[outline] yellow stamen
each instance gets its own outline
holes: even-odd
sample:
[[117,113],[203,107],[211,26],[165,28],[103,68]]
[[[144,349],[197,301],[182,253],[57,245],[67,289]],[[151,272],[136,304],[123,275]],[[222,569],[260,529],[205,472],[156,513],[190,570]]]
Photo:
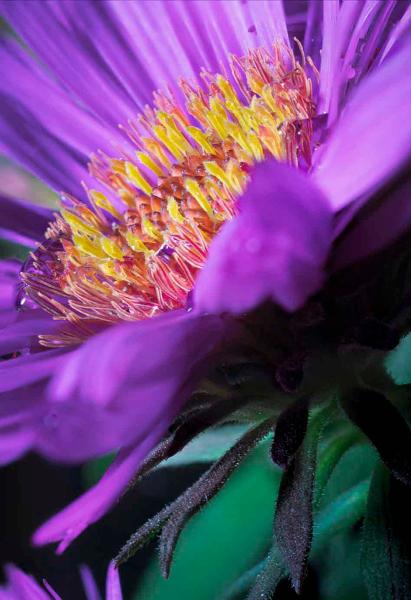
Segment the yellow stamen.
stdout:
[[210,217],[213,216],[213,210],[209,202],[200,187],[197,181],[193,179],[186,179],[184,183],[186,189],[196,200],[200,206]]
[[66,222],[69,224],[73,232],[79,232],[87,235],[96,236],[100,235],[99,230],[92,226],[88,224],[83,222],[78,216],[65,209],[61,209],[61,214]]
[[101,247],[107,255],[114,259],[123,259],[123,253],[121,249],[117,243],[111,239],[103,236],[100,240]]
[[137,252],[141,252],[145,254],[151,254],[152,252],[142,241],[139,237],[133,234],[129,231],[127,231],[125,236],[128,244],[133,251]]
[[143,164],[153,172],[160,177],[164,175],[164,172],[161,167],[157,165],[157,164],[148,154],[141,152],[136,151],[136,154],[141,163]]
[[153,127],[153,130],[156,136],[166,147],[174,157],[178,160],[182,160],[184,157],[184,152],[180,150],[177,144],[169,137],[169,132],[162,126],[158,125]]
[[146,218],[142,220],[142,227],[146,234],[150,236],[152,238],[156,240],[162,240],[163,238],[160,231],[159,231],[149,219]]
[[171,195],[168,199],[167,204],[167,209],[170,216],[173,220],[179,223],[183,223],[185,219],[184,218],[180,211],[177,203],[175,199]]
[[199,129],[193,126],[188,126],[187,129],[188,132],[192,137],[200,146],[205,153],[210,154],[215,154],[215,151],[213,147],[209,142],[205,134]]
[[117,219],[119,220],[121,219],[121,215],[103,193],[91,189],[89,193],[95,205],[105,210]]
[[216,163],[207,161],[208,162],[204,162],[204,166],[206,170],[209,174],[213,176],[229,189],[230,187],[230,182],[226,174],[222,168]]
[[75,245],[79,248],[79,250],[85,254],[99,258],[106,258],[106,254],[103,250],[98,244],[93,242],[87,238],[77,235],[73,235],[73,241]]
[[160,143],[152,138],[143,137],[142,139],[149,153],[150,153],[167,169],[171,168],[171,163],[169,159],[163,149]]
[[152,187],[145,179],[142,175],[137,167],[133,164],[127,161],[125,164],[125,169],[127,177],[135,186],[146,194],[150,195],[152,191]]

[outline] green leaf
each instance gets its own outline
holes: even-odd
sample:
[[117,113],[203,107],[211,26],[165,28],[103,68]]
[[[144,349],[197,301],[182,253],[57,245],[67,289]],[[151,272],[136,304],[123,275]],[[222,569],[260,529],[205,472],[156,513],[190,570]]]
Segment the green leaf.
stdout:
[[314,567],[318,574],[319,582],[319,599],[324,600],[369,600],[362,578],[360,566],[360,532],[349,529],[332,538],[332,542],[325,547],[323,549],[314,562]]
[[145,573],[135,598],[147,600],[206,600],[217,599],[228,587],[230,583],[261,560],[270,545],[272,537],[272,523],[273,501],[277,494],[280,476],[279,470],[272,465],[268,458],[269,442],[264,442],[250,455],[234,473],[221,491],[207,506],[204,510],[193,517],[184,530],[174,556],[173,570],[168,580],[164,580],[161,576],[156,556]]
[[315,519],[314,528],[313,552],[315,552],[329,541],[330,536],[338,534],[339,532],[352,526],[364,515],[369,488],[370,484],[369,480],[364,480],[351,488],[340,495],[327,506],[320,511]]
[[352,447],[346,451],[339,461],[331,475],[326,485],[319,505],[321,509],[325,507],[348,490],[352,488],[357,484],[365,480],[369,480],[374,469],[378,458],[378,454],[370,444],[360,444]]
[[184,466],[188,464],[213,462],[217,460],[249,429],[249,425],[233,424],[211,429],[198,436],[181,451],[166,461],[160,464],[158,468],[167,467]]
[[397,385],[407,385],[411,383],[411,333],[402,338],[400,342],[396,348],[390,352],[389,352],[384,361],[385,367],[388,373]]
[[411,491],[409,487],[391,477],[389,472],[383,464],[379,463],[375,470],[370,489],[363,531],[361,558],[363,574],[369,595],[372,600],[409,600],[411,596],[411,559],[409,513],[409,508],[411,501]]
[[87,489],[91,487],[97,483],[105,473],[107,469],[114,460],[115,454],[109,454],[90,461],[85,464],[82,469],[82,478],[85,489]]
[[355,430],[349,429],[348,431],[342,432],[335,438],[330,441],[325,447],[321,449],[317,462],[317,466],[315,488],[315,506],[318,506],[325,488],[329,480],[337,465],[347,451],[362,440],[361,434]]
[[0,238],[0,258],[15,258],[24,261],[28,256],[29,252],[28,248],[19,244],[4,240]]

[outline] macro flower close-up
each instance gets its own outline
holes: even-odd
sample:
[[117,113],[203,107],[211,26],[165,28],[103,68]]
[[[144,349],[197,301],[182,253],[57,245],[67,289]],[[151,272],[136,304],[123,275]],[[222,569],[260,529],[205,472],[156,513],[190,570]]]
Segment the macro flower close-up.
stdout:
[[0,65],[0,458],[6,495],[2,512],[8,531],[3,557],[6,577],[0,599],[100,598],[156,600],[251,600],[277,598],[404,600],[411,597],[411,530],[407,508],[411,500],[411,179],[411,4],[404,0],[0,0]]

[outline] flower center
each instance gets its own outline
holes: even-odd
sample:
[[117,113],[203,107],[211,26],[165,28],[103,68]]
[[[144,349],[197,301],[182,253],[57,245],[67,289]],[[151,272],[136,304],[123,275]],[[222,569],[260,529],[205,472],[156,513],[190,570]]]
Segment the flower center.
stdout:
[[162,93],[154,93],[154,108],[148,108],[126,130],[134,148],[114,158],[98,153],[90,159],[89,171],[105,192],[87,188],[88,204],[69,196],[63,196],[63,207],[46,232],[46,240],[32,255],[22,274],[26,294],[55,318],[70,322],[57,336],[41,336],[41,344],[53,346],[75,343],[91,334],[96,325],[125,320],[136,320],[185,306],[197,273],[205,262],[209,244],[224,222],[236,215],[236,198],[245,189],[251,166],[269,155],[298,167],[310,166],[312,123],[315,108],[312,99],[311,81],[290,50],[275,44],[272,52],[258,49],[241,58],[232,57],[230,75],[202,73],[203,86],[192,86],[186,80],[179,83],[182,103]]

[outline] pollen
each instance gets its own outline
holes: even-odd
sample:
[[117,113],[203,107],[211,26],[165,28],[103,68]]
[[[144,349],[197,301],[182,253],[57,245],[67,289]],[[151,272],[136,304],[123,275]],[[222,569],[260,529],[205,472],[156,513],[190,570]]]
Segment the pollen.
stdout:
[[225,222],[237,214],[237,199],[247,185],[250,169],[254,164],[271,156],[300,168],[309,168],[311,159],[312,119],[315,115],[310,78],[290,50],[276,43],[271,51],[253,50],[243,57],[231,57],[231,71],[227,74],[201,73],[202,85],[180,80],[181,103],[171,96],[158,92],[154,94],[154,104],[123,128],[128,138],[115,157],[98,152],[90,159],[89,170],[95,181],[94,189],[87,189],[88,202],[82,202],[70,196],[64,196],[62,209],[48,228],[45,241],[31,256],[22,274],[26,294],[45,310],[64,322],[59,334],[41,336],[41,343],[47,346],[61,346],[78,342],[108,323],[147,318],[160,313],[185,306],[197,273],[206,260],[209,244]]

